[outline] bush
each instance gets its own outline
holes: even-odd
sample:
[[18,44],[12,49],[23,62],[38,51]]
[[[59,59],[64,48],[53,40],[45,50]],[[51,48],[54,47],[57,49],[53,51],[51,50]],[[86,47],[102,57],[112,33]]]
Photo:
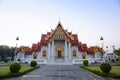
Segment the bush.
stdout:
[[[38,68],[40,68],[38,66],[36,67],[31,67],[27,69],[24,69],[16,73],[6,73],[5,75],[1,75],[0,73],[0,80],[2,79],[3,80],[2,78],[8,78],[13,77],[17,77],[25,74]],[[28,65],[28,67],[29,67],[29,66]]]
[[116,61],[119,61],[119,58],[116,58]]
[[20,62],[22,60],[20,58],[16,60]]
[[115,62],[115,60],[113,59],[110,61]]
[[100,66],[101,71],[105,73],[109,73],[112,68],[110,64],[106,63],[102,63]]
[[36,67],[37,66],[37,62],[35,61],[31,61],[30,64],[32,67]]
[[8,61],[9,60],[5,59],[4,62],[7,63]]
[[1,58],[0,61],[3,61]]
[[84,60],[83,63],[84,66],[88,66],[88,60]]
[[96,74],[101,76],[108,77],[108,76],[114,78],[120,78],[120,74],[109,73],[109,74],[101,72],[102,71],[92,70],[91,69],[84,67],[86,66],[80,66],[80,67],[89,71]]
[[115,59],[117,60],[115,61],[120,61],[120,57],[119,57]]
[[21,65],[19,63],[15,62],[11,64],[9,68],[11,73],[16,73],[21,69]]
[[29,72],[34,70],[35,69],[40,68],[38,67],[32,67],[32,68],[25,70],[21,72],[15,73],[10,73],[9,76],[12,77],[17,77]]

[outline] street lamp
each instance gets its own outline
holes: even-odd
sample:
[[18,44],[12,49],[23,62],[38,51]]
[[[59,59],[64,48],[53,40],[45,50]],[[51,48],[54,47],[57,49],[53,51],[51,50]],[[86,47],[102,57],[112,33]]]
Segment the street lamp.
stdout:
[[[100,40],[102,44],[102,46],[103,51],[105,50],[103,48],[104,48],[103,44],[103,40],[104,40],[102,36],[101,35]],[[105,60],[103,58],[103,54],[101,57],[102,60]]]
[[102,42],[102,50],[104,48],[103,41],[104,40],[102,36],[101,35],[100,39]]
[[15,53],[15,60],[14,60],[15,62],[17,57],[16,53],[17,45],[17,41],[19,41],[19,37],[16,38],[16,42]]
[[106,51],[104,52],[108,52],[109,50],[108,51],[108,46],[106,46]]
[[19,37],[17,37],[16,40],[19,40]]

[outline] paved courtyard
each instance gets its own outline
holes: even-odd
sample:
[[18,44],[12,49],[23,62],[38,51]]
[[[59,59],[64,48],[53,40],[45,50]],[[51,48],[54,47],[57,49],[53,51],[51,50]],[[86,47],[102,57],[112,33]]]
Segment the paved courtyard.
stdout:
[[80,68],[78,65],[41,65],[40,68],[33,71],[20,77],[18,77],[7,79],[10,80],[116,80],[114,79],[108,78],[104,78],[96,75],[85,70]]

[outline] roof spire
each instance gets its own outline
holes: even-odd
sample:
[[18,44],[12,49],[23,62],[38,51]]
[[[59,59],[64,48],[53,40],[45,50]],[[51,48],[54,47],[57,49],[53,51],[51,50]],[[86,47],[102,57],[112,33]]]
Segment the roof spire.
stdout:
[[59,17],[59,24],[60,22],[60,15]]
[[59,17],[59,21],[57,27],[61,27],[60,16]]

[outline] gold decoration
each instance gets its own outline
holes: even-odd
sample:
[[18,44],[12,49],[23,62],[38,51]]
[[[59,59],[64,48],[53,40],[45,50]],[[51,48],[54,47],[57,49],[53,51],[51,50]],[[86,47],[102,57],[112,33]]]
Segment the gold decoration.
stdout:
[[78,56],[76,54],[76,50],[75,49],[71,52],[73,52],[73,57],[74,57]]
[[38,54],[36,53],[33,54],[33,59],[37,59]]
[[42,55],[42,57],[46,57],[46,50],[43,50]]
[[86,59],[86,54],[84,52],[82,55],[83,60],[84,59]]

